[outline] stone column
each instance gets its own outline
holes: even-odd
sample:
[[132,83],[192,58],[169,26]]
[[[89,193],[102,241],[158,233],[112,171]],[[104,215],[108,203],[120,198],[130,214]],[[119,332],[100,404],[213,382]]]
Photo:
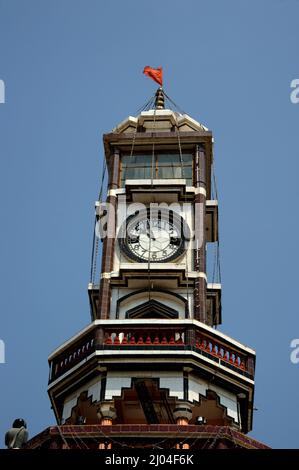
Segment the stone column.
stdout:
[[[114,406],[114,402],[112,401],[113,402],[106,401],[108,402],[102,402],[99,406],[97,413],[98,416],[100,421],[100,425],[105,426],[111,426],[113,423],[113,419],[117,418],[116,417],[116,412]],[[112,443],[110,442],[100,442],[98,448],[101,449],[111,449],[112,447]]]
[[103,402],[100,404],[98,409],[97,414],[100,420],[100,424],[103,425],[112,425],[113,419],[117,418],[116,417],[116,412],[114,406],[114,402],[112,401],[106,401],[108,402]]

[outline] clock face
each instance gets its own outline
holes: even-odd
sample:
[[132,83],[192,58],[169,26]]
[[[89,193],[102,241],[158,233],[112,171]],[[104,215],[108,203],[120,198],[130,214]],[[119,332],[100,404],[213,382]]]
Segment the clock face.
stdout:
[[144,262],[164,262],[173,260],[179,256],[185,251],[184,222],[182,218],[171,211],[152,211],[149,210],[140,212],[129,217],[125,222],[126,230],[124,238],[120,238],[120,245],[125,254],[135,261]]

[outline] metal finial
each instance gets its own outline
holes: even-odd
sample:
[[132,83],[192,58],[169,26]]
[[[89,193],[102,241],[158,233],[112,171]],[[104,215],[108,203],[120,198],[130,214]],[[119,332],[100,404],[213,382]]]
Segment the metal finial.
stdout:
[[165,108],[164,97],[164,93],[162,87],[159,87],[157,91],[155,97],[156,95],[155,102],[155,108],[158,109],[163,109]]

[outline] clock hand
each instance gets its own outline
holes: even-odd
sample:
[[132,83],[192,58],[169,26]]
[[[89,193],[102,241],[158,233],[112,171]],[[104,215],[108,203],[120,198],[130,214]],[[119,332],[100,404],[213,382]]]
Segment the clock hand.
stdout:
[[156,238],[155,238],[149,222],[147,219],[147,229],[146,233],[149,239],[150,238],[152,240],[156,240]]
[[152,240],[156,240],[156,238],[154,236],[152,229],[150,229],[150,236]]
[[147,237],[151,239],[152,240],[156,240],[156,239],[153,235],[152,231],[151,230],[149,234],[148,230],[146,233]]

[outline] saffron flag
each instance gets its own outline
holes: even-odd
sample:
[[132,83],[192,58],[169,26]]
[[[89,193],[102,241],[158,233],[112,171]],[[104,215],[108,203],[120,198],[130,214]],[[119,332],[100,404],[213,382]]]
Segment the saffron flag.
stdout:
[[158,67],[157,69],[147,66],[145,67],[144,68],[143,73],[152,79],[156,82],[161,86],[163,85],[163,74],[162,67]]

